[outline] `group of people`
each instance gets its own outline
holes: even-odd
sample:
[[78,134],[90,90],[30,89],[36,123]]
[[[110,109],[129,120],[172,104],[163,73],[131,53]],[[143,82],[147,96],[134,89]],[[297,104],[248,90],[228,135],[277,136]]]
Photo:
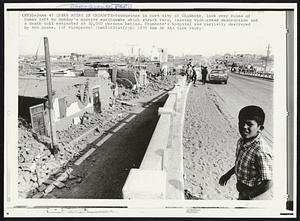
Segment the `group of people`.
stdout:
[[[197,78],[197,73],[195,69],[195,64],[193,67],[190,63],[187,65],[186,74],[186,79],[188,83],[191,81],[193,81],[193,84],[195,87]],[[201,64],[201,76],[202,84],[205,84],[206,82],[206,80],[208,72],[207,70],[207,66],[202,66]]]

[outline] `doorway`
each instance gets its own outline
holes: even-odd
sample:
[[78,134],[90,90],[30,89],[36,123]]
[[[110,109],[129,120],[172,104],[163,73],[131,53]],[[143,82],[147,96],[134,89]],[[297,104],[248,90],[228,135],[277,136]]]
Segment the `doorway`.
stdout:
[[94,112],[99,113],[101,113],[101,104],[100,97],[99,88],[94,88],[93,91],[93,100]]

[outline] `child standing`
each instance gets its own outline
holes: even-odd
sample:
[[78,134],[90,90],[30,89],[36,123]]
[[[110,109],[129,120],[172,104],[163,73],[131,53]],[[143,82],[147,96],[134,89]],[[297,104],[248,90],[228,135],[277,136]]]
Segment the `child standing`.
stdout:
[[225,185],[232,175],[235,174],[237,178],[237,182],[236,187],[239,193],[238,200],[256,200],[261,199],[263,200],[272,199],[272,176],[273,156],[270,148],[261,136],[261,132],[264,128],[265,113],[259,106],[246,106],[240,110],[238,118],[239,122],[239,132],[241,136],[237,143],[235,166],[220,178],[219,183],[221,186]]

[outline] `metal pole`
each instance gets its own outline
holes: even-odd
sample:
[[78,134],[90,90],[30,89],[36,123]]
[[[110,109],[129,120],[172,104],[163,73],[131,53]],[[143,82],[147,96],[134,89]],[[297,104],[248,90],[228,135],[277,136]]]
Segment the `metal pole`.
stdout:
[[57,154],[58,152],[58,146],[56,137],[56,133],[54,119],[54,114],[52,96],[52,88],[51,77],[50,60],[50,56],[48,38],[46,37],[44,37],[44,48],[45,54],[46,72],[47,84],[48,98],[49,116],[50,126],[51,142],[52,146],[51,153],[53,154]]
[[270,49],[270,44],[268,44],[267,50],[267,54],[265,62],[265,72],[267,72],[267,66],[269,57]]

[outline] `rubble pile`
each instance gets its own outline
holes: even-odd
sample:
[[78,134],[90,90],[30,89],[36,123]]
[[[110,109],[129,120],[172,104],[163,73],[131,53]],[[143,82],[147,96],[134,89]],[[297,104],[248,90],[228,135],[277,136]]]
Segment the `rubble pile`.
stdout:
[[146,87],[142,88],[140,91],[140,95],[143,96],[144,94],[151,95],[155,94],[156,93],[161,90],[168,90],[172,89],[177,81],[177,80],[176,76],[172,75],[168,75],[170,76],[161,77],[157,79],[151,78],[150,77],[149,82]]
[[[30,198],[42,195],[46,188],[58,177],[62,174],[64,170],[81,156],[84,151],[93,146],[92,142],[98,138],[124,118],[129,115],[130,106],[117,102],[119,100],[124,100],[133,101],[140,97],[150,96],[163,90],[168,90],[172,88],[176,81],[176,76],[168,76],[163,79],[151,80],[149,84],[137,92],[126,88],[120,88],[117,99],[111,98],[109,107],[100,113],[85,113],[81,118],[81,122],[76,125],[72,125],[62,131],[57,131],[57,138],[59,149],[58,153],[55,157],[50,153],[51,145],[50,138],[36,134],[25,120],[19,118],[18,137],[18,192],[20,198]],[[57,187],[62,189],[63,183],[59,182]],[[78,141],[72,143],[76,138]]]
[[141,87],[138,91],[133,91],[130,89],[123,87],[119,85],[119,92],[118,99],[123,100],[130,100],[135,99],[140,97],[151,96],[157,93],[162,90],[168,90],[172,89],[177,81],[177,77],[173,75],[169,75],[169,76],[154,78],[149,78],[149,83],[145,86]]
[[19,137],[18,142],[18,189],[20,198],[29,198],[38,193],[44,191],[51,175],[55,177],[59,175],[67,164],[75,161],[81,155],[83,150],[86,148],[90,141],[86,138],[81,139],[73,145],[67,145],[72,141],[97,126],[97,127],[93,135],[99,137],[107,130],[113,126],[119,121],[126,117],[128,112],[127,107],[112,101],[110,107],[102,113],[85,113],[82,118],[81,123],[77,125],[72,125],[64,131],[57,131],[57,138],[59,146],[59,153],[55,158],[50,151],[51,146],[49,137],[40,136],[35,133],[20,119],[19,122],[18,135]]
[[20,198],[25,198],[33,194],[33,191],[28,192],[28,190],[38,189],[47,178],[52,174],[61,166],[59,160],[58,162],[50,152],[48,147],[47,147],[46,143],[41,142],[36,134],[28,128],[21,124],[19,124],[18,133],[18,190]]

